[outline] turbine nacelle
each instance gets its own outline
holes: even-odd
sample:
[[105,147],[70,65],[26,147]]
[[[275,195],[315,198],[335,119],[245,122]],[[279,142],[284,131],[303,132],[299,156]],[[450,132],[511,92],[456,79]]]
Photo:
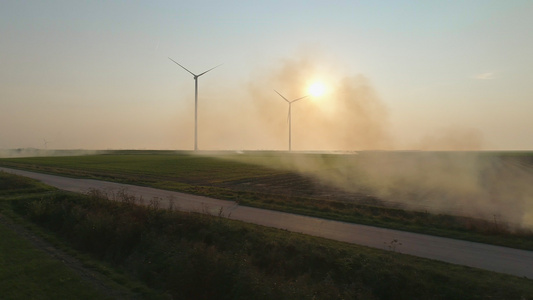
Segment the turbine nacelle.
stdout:
[[287,102],[289,103],[293,103],[294,102],[305,98],[309,96],[309,95],[304,96],[293,100],[291,101],[290,101],[278,92],[279,91],[274,90],[275,92]]
[[180,64],[169,57],[168,57],[169,59],[191,74],[192,75],[193,75],[194,80],[197,80],[197,78],[214,69],[222,65],[222,64],[216,66],[204,72],[199,74],[195,74]]

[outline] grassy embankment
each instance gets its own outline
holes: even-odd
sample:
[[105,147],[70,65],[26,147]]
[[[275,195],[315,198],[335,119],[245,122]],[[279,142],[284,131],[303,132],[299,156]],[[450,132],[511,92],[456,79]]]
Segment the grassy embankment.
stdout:
[[25,240],[19,237],[4,225],[0,223],[0,290],[2,299],[91,299],[105,299],[103,295],[97,292],[93,287],[86,283],[76,274],[71,270],[66,267],[60,262],[51,258],[41,251],[34,248]]
[[[324,184],[309,176],[305,176],[284,165],[280,159],[288,159],[284,155],[291,159],[312,159],[320,154],[279,154],[275,155],[249,154],[245,155],[223,154],[213,154],[209,156],[190,155],[186,153],[147,151],[125,151],[99,155],[68,157],[42,157],[7,159],[0,159],[0,165],[68,176],[100,179],[147,186],[196,194],[236,201],[240,204],[350,222],[455,238],[530,250],[533,250],[533,233],[529,230],[512,230],[504,223],[487,220],[441,214],[432,214],[424,212],[415,212],[381,205],[379,199],[366,195],[349,194]],[[338,156],[319,155],[324,162],[338,160]]]
[[[122,273],[133,281],[139,280],[160,293],[143,297],[171,296],[175,299],[459,299],[533,299],[533,286],[530,280],[383,251],[263,227],[212,216],[158,209],[155,201],[148,207],[136,206],[127,195],[115,202],[104,200],[96,190],[86,196],[76,194],[38,190],[34,181],[0,172],[0,189],[7,192],[0,194],[0,208],[3,215],[8,215],[22,223],[32,222],[50,238],[55,239],[96,261],[114,268],[110,273]],[[52,280],[53,273],[39,274],[39,280]],[[20,189],[9,188],[21,182],[26,182]],[[61,293],[71,293],[67,288],[58,287]],[[22,247],[13,243],[14,248]]]
[[[57,191],[52,188],[27,178],[10,175],[0,172],[0,295],[0,299],[115,299],[115,296],[130,295],[129,289],[142,291],[146,295],[155,295],[139,287],[139,283],[125,278],[96,261],[71,250],[71,248],[22,217],[13,212],[13,205],[19,201],[38,201],[44,197],[54,197]],[[78,270],[83,268],[78,259],[82,259],[89,271],[83,275]],[[39,242],[44,237],[62,249],[58,250],[50,247],[48,242]],[[66,252],[78,256],[66,261],[65,255],[71,258]],[[107,275],[97,276],[92,275],[98,270]]]

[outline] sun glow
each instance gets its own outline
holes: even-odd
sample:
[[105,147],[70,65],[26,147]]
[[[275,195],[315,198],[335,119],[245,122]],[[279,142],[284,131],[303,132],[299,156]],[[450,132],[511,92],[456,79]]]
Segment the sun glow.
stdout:
[[326,89],[325,85],[321,82],[317,82],[319,81],[312,83],[308,88],[308,92],[311,96],[315,97],[319,97],[323,95],[326,91]]

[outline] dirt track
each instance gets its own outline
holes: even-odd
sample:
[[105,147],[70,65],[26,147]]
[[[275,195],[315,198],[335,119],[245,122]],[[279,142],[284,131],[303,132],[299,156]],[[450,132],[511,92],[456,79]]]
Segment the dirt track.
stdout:
[[151,188],[85,179],[76,179],[4,168],[0,168],[3,171],[37,179],[49,185],[65,190],[84,193],[92,189],[96,189],[104,191],[111,195],[118,192],[123,191],[130,195],[143,198],[146,203],[153,199],[157,199],[163,207],[173,206],[174,208],[186,211],[193,211],[225,216],[229,218],[257,224],[366,246],[381,249],[394,251],[421,257],[433,259],[455,264],[468,266],[533,279],[533,252],[477,243],[393,230],[321,219],[262,209],[240,206],[234,202]]

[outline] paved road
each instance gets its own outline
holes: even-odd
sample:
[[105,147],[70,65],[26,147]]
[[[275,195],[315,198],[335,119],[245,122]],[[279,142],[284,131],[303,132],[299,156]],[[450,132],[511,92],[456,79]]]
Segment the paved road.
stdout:
[[391,242],[396,240],[395,251],[416,256],[508,274],[533,279],[533,251],[527,251],[433,236],[334,221],[237,205],[235,202],[145,187],[85,179],[76,179],[11,169],[0,167],[0,171],[3,171],[37,179],[49,185],[68,191],[85,193],[91,189],[97,189],[113,195],[120,191],[124,191],[128,194],[143,198],[146,204],[153,199],[158,199],[162,208],[170,205],[179,210],[201,212],[216,215],[220,213],[226,217],[233,219],[286,230],[357,244],[379,249],[390,250]]

